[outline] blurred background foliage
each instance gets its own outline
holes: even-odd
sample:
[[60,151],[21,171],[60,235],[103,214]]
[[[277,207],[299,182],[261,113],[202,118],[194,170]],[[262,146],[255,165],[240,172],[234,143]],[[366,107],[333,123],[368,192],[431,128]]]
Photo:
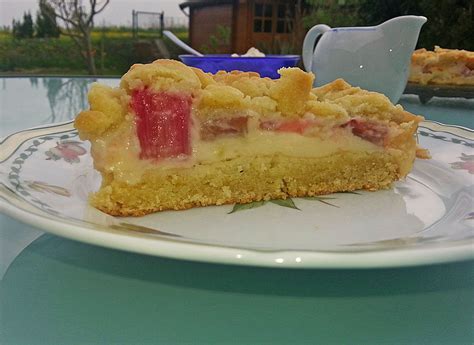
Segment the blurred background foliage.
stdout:
[[[323,23],[333,27],[377,25],[391,18],[402,15],[422,15],[427,17],[428,21],[422,28],[417,47],[432,50],[436,44],[444,48],[464,49],[474,51],[474,0],[287,0],[301,5],[302,10],[297,10],[292,31],[293,36],[290,41],[277,42],[273,46],[261,47],[264,52],[276,54],[300,54],[305,31],[314,25]],[[87,73],[77,48],[71,38],[62,34],[55,18],[51,14],[52,9],[39,0],[35,17],[29,12],[24,13],[23,17],[13,21],[12,26],[0,29],[0,74],[57,74],[66,75]],[[98,69],[98,75],[120,75],[126,72],[132,63],[153,61],[158,56],[152,43],[158,36],[154,30],[143,30],[139,39],[133,36],[131,27],[102,27],[94,27],[91,37],[93,51]],[[219,47],[230,43],[231,31],[230,27],[219,27],[215,35],[210,35],[207,45],[198,48],[209,54],[217,51]],[[177,59],[182,50],[165,38],[163,40],[169,51],[171,57]],[[188,31],[186,27],[172,29],[182,40],[188,41]]]
[[328,24],[333,27],[346,26],[365,26],[376,25],[394,17],[405,15],[419,15],[427,17],[428,21],[422,28],[417,46],[432,50],[436,44],[444,48],[474,50],[474,0],[331,0],[305,0],[310,7],[303,19],[303,24],[307,28],[320,23]]

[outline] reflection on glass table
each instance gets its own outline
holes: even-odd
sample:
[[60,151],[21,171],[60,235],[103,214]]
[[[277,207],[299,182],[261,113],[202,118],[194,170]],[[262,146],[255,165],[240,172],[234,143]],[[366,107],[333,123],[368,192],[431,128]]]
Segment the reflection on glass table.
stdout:
[[90,84],[94,82],[98,82],[113,86],[118,85],[119,80],[110,78],[97,79],[89,78],[44,77],[16,78],[0,78],[0,117],[1,121],[0,132],[0,138],[20,130],[51,123],[68,121],[73,119],[79,111],[88,108],[87,99],[87,94]]

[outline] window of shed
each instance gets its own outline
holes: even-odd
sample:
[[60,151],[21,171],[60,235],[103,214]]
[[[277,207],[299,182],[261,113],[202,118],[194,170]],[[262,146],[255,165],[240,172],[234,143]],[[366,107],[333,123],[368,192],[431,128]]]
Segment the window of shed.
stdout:
[[271,4],[266,4],[264,7],[264,17],[271,18],[272,18],[273,14],[273,5]]
[[289,33],[293,30],[291,30],[293,24],[294,16],[294,7],[289,4],[279,4],[278,6],[277,17],[277,21],[276,32],[279,33]]
[[271,33],[273,30],[273,18],[274,14],[273,8],[273,4],[264,2],[256,2],[254,5],[254,9],[253,32],[260,32]]

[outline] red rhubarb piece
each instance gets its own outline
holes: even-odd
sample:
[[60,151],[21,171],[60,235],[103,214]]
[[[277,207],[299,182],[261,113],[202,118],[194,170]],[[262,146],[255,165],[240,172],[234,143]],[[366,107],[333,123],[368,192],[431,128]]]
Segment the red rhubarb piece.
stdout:
[[225,136],[241,136],[247,133],[247,129],[248,117],[244,116],[235,116],[230,118],[211,119],[202,123],[201,126],[200,133],[201,139],[206,140],[212,140],[218,137]]
[[154,92],[146,88],[134,91],[132,95],[131,106],[136,115],[136,119],[137,133],[141,148],[140,159],[156,159],[177,157],[183,155],[189,155],[191,151],[190,140],[190,130],[191,96],[165,92]]
[[377,145],[383,145],[388,132],[387,127],[374,122],[357,119],[352,119],[341,127],[349,127],[354,135],[373,143]]

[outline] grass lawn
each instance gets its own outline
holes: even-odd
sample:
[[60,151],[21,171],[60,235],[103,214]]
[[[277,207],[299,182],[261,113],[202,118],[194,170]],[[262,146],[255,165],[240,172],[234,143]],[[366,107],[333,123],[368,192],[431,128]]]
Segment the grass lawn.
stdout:
[[[70,38],[66,36],[43,39],[38,38],[26,39],[14,39],[10,33],[5,31],[0,31],[0,74],[7,75],[30,74],[79,75],[87,75],[85,64],[79,54],[78,49]],[[131,29],[98,29],[92,33],[92,37],[98,73],[102,75],[123,75],[133,63],[148,62],[154,58],[148,51],[141,51],[136,47],[139,42],[149,42],[158,37],[157,33],[149,32],[142,32],[139,39],[133,39]],[[183,52],[165,37],[164,41],[168,48],[172,57],[175,58]],[[175,33],[185,41],[189,38],[187,31],[181,30]]]

